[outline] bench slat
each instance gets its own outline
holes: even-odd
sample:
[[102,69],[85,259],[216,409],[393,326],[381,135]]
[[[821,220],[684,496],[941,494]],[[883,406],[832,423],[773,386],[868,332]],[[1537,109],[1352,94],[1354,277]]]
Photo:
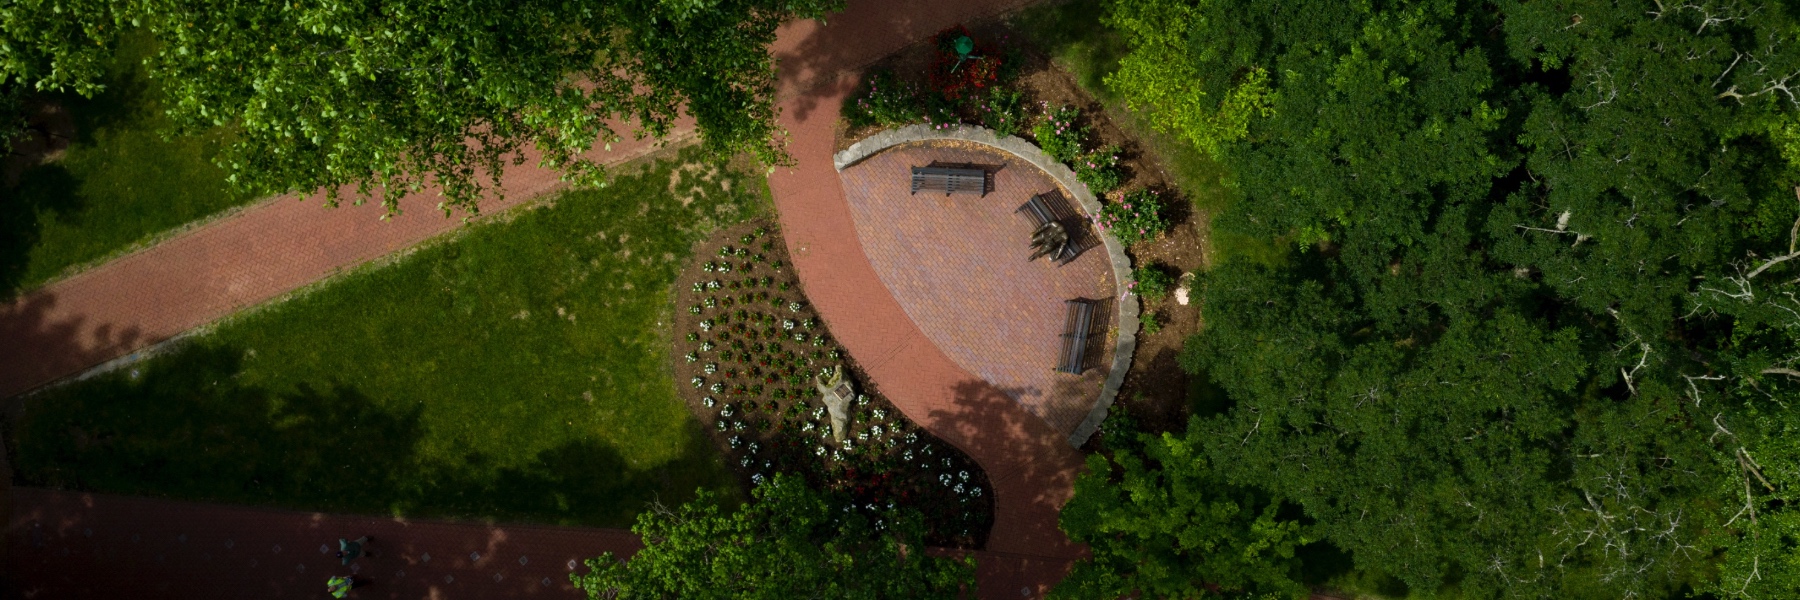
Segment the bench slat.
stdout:
[[1069,308],[1063,339],[1063,346],[1057,371],[1072,374],[1080,374],[1083,370],[1082,366],[1093,317],[1094,304],[1090,301],[1077,299],[1064,302]]

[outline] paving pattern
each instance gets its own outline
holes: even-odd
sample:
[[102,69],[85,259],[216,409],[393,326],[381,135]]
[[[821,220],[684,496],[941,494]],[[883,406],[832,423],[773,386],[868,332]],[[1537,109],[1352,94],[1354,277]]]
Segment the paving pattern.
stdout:
[[[1068,434],[1089,414],[1107,371],[1091,367],[1080,376],[1057,372],[1067,311],[1065,299],[1107,300],[1115,286],[1104,249],[1094,248],[1061,267],[1042,259],[1027,261],[1033,224],[1015,210],[1035,194],[1057,191],[1056,183],[1032,165],[1002,152],[958,148],[943,144],[916,144],[885,150],[843,170],[841,177],[857,235],[878,277],[925,337],[960,366],[995,387],[1056,430]],[[980,165],[992,171],[992,190],[984,196],[910,192],[910,168],[937,163]],[[1083,361],[1089,366],[1110,364],[1108,357],[1096,354]],[[1109,311],[1099,311],[1098,331],[1105,331]]]

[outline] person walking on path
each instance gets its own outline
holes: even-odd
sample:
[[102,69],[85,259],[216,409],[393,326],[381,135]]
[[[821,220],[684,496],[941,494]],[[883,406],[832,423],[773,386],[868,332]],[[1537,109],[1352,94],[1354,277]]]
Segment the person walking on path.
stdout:
[[328,579],[328,591],[333,598],[341,599],[346,597],[348,593],[354,585],[354,581],[352,577],[338,576],[333,576]]
[[341,538],[339,539],[340,551],[336,554],[341,560],[342,564],[347,565],[353,560],[362,556],[368,556],[373,557],[374,553],[365,551],[365,545],[372,541],[373,538],[365,535],[352,541],[347,541]]

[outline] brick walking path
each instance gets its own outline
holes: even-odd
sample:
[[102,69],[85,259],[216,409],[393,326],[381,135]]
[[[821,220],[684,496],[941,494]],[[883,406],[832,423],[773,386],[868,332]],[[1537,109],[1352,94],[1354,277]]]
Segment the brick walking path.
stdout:
[[782,123],[794,134],[790,150],[798,161],[796,167],[780,169],[769,178],[787,244],[806,292],[834,334],[892,402],[914,420],[963,450],[984,467],[995,490],[995,523],[988,539],[988,550],[1018,557],[1020,589],[982,584],[982,595],[988,598],[1036,597],[1061,578],[1071,561],[1082,553],[1058,528],[1058,511],[1071,495],[1073,478],[1081,467],[1081,456],[1066,444],[1066,437],[995,387],[961,367],[928,339],[882,283],[860,242],[844,186],[831,161],[835,112],[795,110],[801,101],[836,107],[855,85],[855,77],[844,76],[834,85],[818,87],[812,96],[788,101]]
[[[806,21],[784,25],[773,49],[779,63],[782,118],[797,165],[769,178],[799,275],[825,318],[882,389],[907,415],[970,454],[987,470],[996,492],[996,520],[987,551],[979,554],[983,598],[1037,597],[1065,573],[1070,560],[1081,553],[1056,527],[1057,510],[1067,499],[1081,460],[1057,432],[992,386],[960,367],[926,339],[879,281],[857,240],[843,190],[832,164],[833,125],[841,102],[855,81],[849,72],[952,24],[987,17],[1029,2],[1021,0],[923,0],[901,3],[860,0],[825,23]],[[459,222],[434,211],[430,190],[407,201],[404,216],[382,223],[378,206],[320,209],[317,201],[270,201],[33,293],[0,310],[0,398],[73,374],[457,227]],[[341,526],[396,527],[384,540],[396,544],[513,540],[504,546],[529,559],[514,571],[488,571],[493,554],[449,566],[475,578],[501,576],[480,597],[560,597],[522,585],[519,573],[536,573],[533,556],[559,556],[578,544],[585,555],[619,542],[616,533],[556,529],[412,523],[388,519],[281,513],[224,507],[53,493],[16,489],[15,516],[39,515],[37,522],[14,519],[7,533],[7,576],[24,589],[53,584],[52,578],[84,572],[27,567],[19,561],[44,560],[50,531],[59,532],[70,555],[125,556],[78,545],[90,527],[70,528],[74,523],[211,523],[224,530],[307,538],[287,553],[335,539]],[[96,595],[141,597],[140,584],[163,576],[154,556],[90,564],[97,576],[64,580]],[[267,591],[261,584],[292,579],[284,572],[183,570],[176,586],[208,591],[213,585]],[[489,214],[561,186],[550,172],[521,167],[506,174],[507,202],[482,205]],[[653,142],[617,144],[600,158],[614,163],[649,152]],[[428,597],[426,588],[395,588],[406,597]],[[163,560],[187,560],[185,551],[159,554]],[[467,583],[456,571],[443,574]]]

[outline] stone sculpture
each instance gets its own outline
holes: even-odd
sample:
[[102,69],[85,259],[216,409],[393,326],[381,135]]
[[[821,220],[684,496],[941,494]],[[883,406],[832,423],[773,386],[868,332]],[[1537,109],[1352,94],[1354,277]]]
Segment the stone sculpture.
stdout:
[[855,395],[853,387],[844,379],[844,368],[839,366],[825,369],[829,374],[825,381],[821,381],[818,374],[813,377],[815,386],[821,394],[830,416],[833,439],[841,445],[846,435],[849,405]]

